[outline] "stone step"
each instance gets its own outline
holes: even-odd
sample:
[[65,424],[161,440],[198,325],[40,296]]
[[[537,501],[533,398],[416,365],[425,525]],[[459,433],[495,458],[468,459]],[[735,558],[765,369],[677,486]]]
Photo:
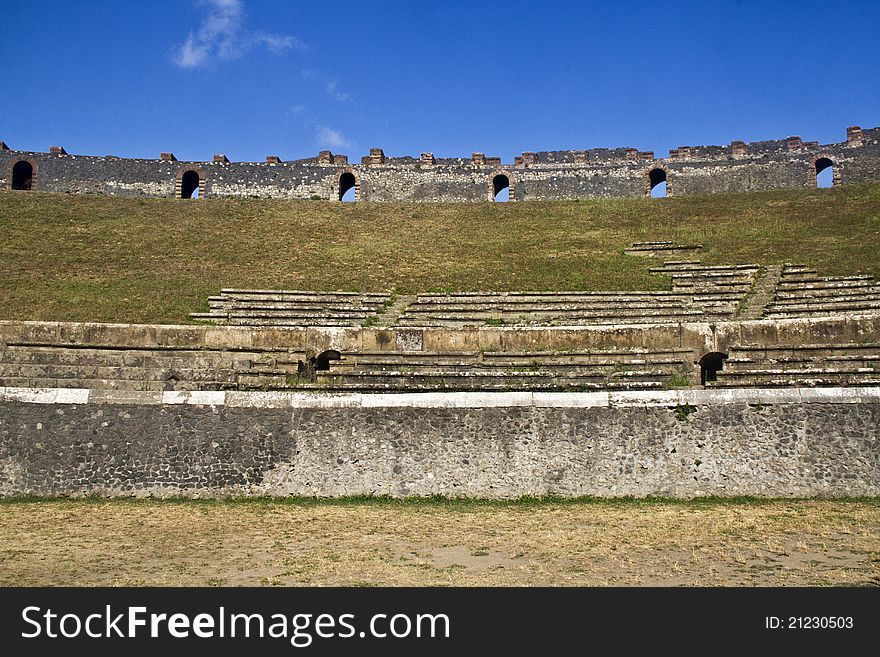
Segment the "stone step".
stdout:
[[83,388],[99,390],[152,391],[181,390],[218,390],[237,389],[237,384],[225,381],[203,381],[198,383],[175,381],[161,381],[149,380],[143,381],[127,379],[103,379],[81,378],[69,379],[47,378],[13,377],[2,376],[0,380],[0,387],[47,388]]
[[837,308],[847,309],[855,306],[864,307],[876,307],[880,306],[880,293],[861,296],[855,296],[851,295],[846,298],[832,297],[824,297],[820,299],[799,299],[777,300],[773,302],[768,306],[768,310],[777,309],[783,311],[792,309]]
[[306,311],[300,312],[280,309],[276,310],[269,309],[264,311],[244,309],[237,308],[217,316],[231,320],[257,318],[300,319],[307,319],[350,320],[354,319],[361,320],[367,317],[369,313],[356,311],[344,312],[310,312]]
[[495,301],[443,303],[433,302],[427,303],[417,302],[412,304],[405,309],[405,313],[424,312],[443,312],[489,310],[503,310],[509,312],[548,312],[575,311],[614,308],[641,310],[656,308],[681,308],[693,305],[689,296],[681,298],[667,298],[652,300],[636,300],[628,302],[624,300],[610,298],[606,299],[585,301],[577,303],[569,302],[550,302],[536,303],[532,302],[512,303],[500,300]]
[[603,358],[626,358],[631,357],[639,359],[647,359],[655,356],[664,357],[689,357],[692,352],[690,349],[665,349],[659,350],[651,349],[636,348],[627,350],[613,349],[546,351],[487,351],[483,352],[484,359],[503,358],[509,359],[552,358],[590,358],[594,357]]
[[880,287],[875,286],[852,289],[846,288],[838,288],[815,290],[796,290],[790,291],[777,289],[774,300],[778,303],[792,301],[808,301],[815,300],[820,302],[826,300],[843,300],[869,298],[875,298],[880,297]]
[[223,288],[221,292],[221,297],[236,298],[270,297],[287,298],[294,297],[310,299],[373,299],[381,303],[390,298],[390,293],[354,292],[345,292],[339,291],[325,292],[302,290],[269,290],[247,289]]
[[[725,319],[721,316],[715,318],[699,313],[689,315],[671,316],[653,316],[649,317],[639,316],[626,317],[612,316],[588,318],[559,318],[552,321],[531,322],[515,319],[509,321],[503,320],[501,325],[506,326],[561,326],[559,327],[626,325],[659,324],[672,324],[685,322],[711,321]],[[496,325],[500,325],[481,319],[443,318],[405,317],[399,318],[398,325],[410,327],[434,327],[457,328]]]
[[285,302],[270,302],[260,301],[258,302],[239,302],[235,303],[217,302],[210,304],[211,311],[215,313],[238,312],[250,311],[255,312],[285,312],[333,314],[338,313],[374,313],[382,305],[371,305],[355,304],[347,305],[334,303],[322,304],[295,303]]
[[758,268],[744,270],[701,271],[678,271],[672,273],[673,282],[678,281],[694,280],[703,281],[741,281],[746,282],[754,278]]
[[201,346],[155,345],[146,346],[138,345],[127,345],[92,343],[80,343],[41,341],[34,340],[24,341],[15,340],[7,343],[6,347],[44,349],[91,350],[98,350],[110,352],[134,352],[138,351],[159,352],[202,353],[271,353],[288,352],[288,347],[228,347],[220,348]]
[[302,327],[316,326],[327,327],[360,327],[365,319],[361,320],[356,318],[346,319],[321,318],[309,319],[306,318],[298,319],[293,318],[289,319],[273,317],[249,318],[246,317],[229,319],[223,318],[217,318],[216,323],[220,325],[235,326],[247,326]]
[[783,270],[781,282],[786,283],[813,282],[852,282],[869,281],[874,280],[873,276],[868,274],[856,275],[824,276],[817,276],[814,270],[803,270],[799,271]]
[[539,315],[562,314],[569,315],[594,312],[626,314],[642,314],[646,312],[692,311],[696,312],[711,309],[719,309],[728,310],[736,307],[740,299],[717,299],[709,298],[700,302],[685,300],[628,303],[617,301],[607,301],[578,304],[508,304],[504,303],[454,304],[414,304],[406,308],[404,314],[411,315],[429,313],[441,313],[445,314],[458,313],[491,312],[498,313]]
[[137,367],[114,366],[39,364],[20,364],[2,363],[0,367],[0,377],[7,377],[41,379],[92,379],[145,380],[165,381],[170,380],[198,382],[207,381],[234,381],[237,374],[236,370],[215,368],[207,369],[184,369],[164,368],[160,369]]
[[826,306],[815,306],[807,308],[801,308],[795,309],[791,308],[779,309],[769,308],[765,314],[765,318],[774,319],[809,317],[821,317],[838,315],[843,314],[874,314],[880,311],[880,306],[876,303],[869,302],[865,304],[851,304],[847,306],[832,307]]
[[703,310],[674,308],[653,310],[647,309],[643,310],[619,308],[606,310],[585,310],[561,312],[545,312],[515,313],[508,310],[475,310],[445,311],[441,310],[431,311],[426,310],[415,313],[405,313],[401,318],[449,319],[456,320],[490,320],[499,318],[513,322],[519,320],[527,321],[550,320],[607,318],[624,319],[632,317],[660,318],[665,317],[700,317],[706,314]]
[[317,383],[297,386],[304,389],[313,388],[323,390],[394,390],[398,391],[417,390],[591,390],[616,389],[654,389],[663,387],[663,381],[643,378],[622,376],[607,379],[602,377],[566,377],[510,375],[500,376],[461,376],[457,375],[403,376],[390,376],[386,374],[379,376],[368,375],[362,376],[350,375],[335,377],[321,377]]
[[571,302],[578,303],[598,298],[617,299],[625,301],[652,300],[659,298],[676,297],[686,298],[688,296],[664,290],[665,291],[643,291],[627,292],[615,291],[551,292],[471,292],[445,293],[427,293],[419,294],[416,299],[416,303],[434,303],[439,300],[444,302],[463,303],[483,302],[488,303],[516,303]]
[[756,272],[761,268],[757,265],[748,264],[726,265],[703,265],[698,261],[693,262],[671,263],[665,263],[661,266],[648,268],[650,273],[662,273],[691,272],[697,274],[704,272],[708,273],[725,272]]
[[788,281],[781,279],[777,287],[780,291],[791,292],[797,290],[818,290],[870,288],[878,285],[872,277],[855,280],[823,279],[814,279],[807,281]]
[[703,279],[673,279],[672,293],[683,294],[706,293],[714,291],[724,291],[728,293],[747,291],[751,288],[753,281],[731,280],[725,280],[721,279],[711,281]]
[[801,377],[799,376],[852,375],[873,375],[880,376],[880,369],[872,367],[863,368],[855,367],[821,366],[806,366],[798,368],[777,367],[775,363],[771,365],[765,363],[763,367],[755,367],[739,370],[725,368],[718,372],[718,377],[763,376],[775,376],[780,375]]
[[795,273],[806,271],[814,273],[816,272],[816,270],[808,267],[809,266],[797,263],[783,263],[782,270],[784,271],[782,272]]
[[728,359],[724,361],[723,371],[727,373],[744,372],[752,372],[758,369],[768,369],[791,371],[832,369],[836,371],[852,371],[856,372],[875,371],[880,372],[880,356],[864,356],[856,358],[848,357],[831,357],[811,359],[781,358],[770,361],[764,360],[740,359]]
[[517,317],[522,316],[536,318],[570,317],[574,318],[583,317],[621,317],[636,316],[643,317],[688,315],[693,316],[702,315],[702,309],[694,306],[686,306],[635,308],[623,306],[607,308],[589,308],[566,310],[519,311],[507,308],[467,309],[469,308],[455,309],[438,308],[430,309],[420,309],[416,312],[406,312],[403,317],[409,316],[461,318],[489,318],[501,316]]
[[422,369],[415,371],[364,370],[336,373],[332,370],[316,372],[319,381],[338,378],[347,379],[359,379],[367,377],[379,379],[409,380],[418,381],[431,378],[480,379],[485,378],[489,379],[498,378],[510,380],[555,379],[581,379],[600,380],[622,378],[650,379],[670,376],[670,369],[655,369],[651,370],[633,369],[620,370],[609,373],[589,373],[585,374],[575,373],[570,376],[560,376],[556,372],[540,370],[530,371],[493,368],[457,370],[438,367],[432,370]]
[[378,383],[371,380],[355,381],[330,384],[307,384],[288,389],[336,391],[405,392],[414,390],[421,391],[515,391],[580,392],[610,390],[655,390],[664,388],[663,382],[653,381],[638,381],[618,380],[611,382],[596,382],[577,380],[543,380],[531,381],[525,386],[502,379],[462,380],[421,382],[417,388],[410,383],[402,382],[388,384]]
[[834,357],[848,355],[859,357],[864,356],[872,356],[880,354],[880,343],[851,343],[849,344],[819,344],[766,346],[762,345],[749,345],[737,346],[730,349],[729,354],[731,359],[747,358],[757,360],[764,360],[780,358],[815,358]]
[[510,375],[477,376],[455,372],[438,373],[427,375],[406,375],[402,373],[390,376],[388,372],[336,375],[321,372],[318,381],[314,383],[302,380],[294,375],[270,375],[250,374],[241,376],[238,381],[238,389],[249,389],[340,390],[394,390],[398,391],[419,390],[592,390],[615,389],[649,389],[662,388],[664,384],[674,373],[664,371],[655,375],[622,373],[618,376],[524,376]]
[[507,365],[501,364],[483,365],[472,363],[457,363],[431,364],[427,363],[405,364],[352,364],[332,365],[328,375],[381,375],[386,373],[394,375],[445,376],[454,373],[460,375],[482,375],[515,376],[521,374],[535,374],[564,377],[579,376],[613,376],[624,367],[628,371],[660,376],[669,376],[682,369],[681,361],[641,363],[630,361],[624,364],[614,362],[583,364],[557,363],[546,363],[530,365]]
[[832,373],[798,373],[787,371],[760,373],[735,373],[725,376],[723,371],[719,371],[717,380],[713,382],[707,381],[706,385],[712,387],[765,387],[769,386],[778,387],[827,386],[874,386],[880,383],[880,373],[854,373],[850,372]]
[[[264,363],[276,361],[280,353],[200,351],[185,351],[181,352],[169,351],[89,349],[10,347],[0,352],[0,363],[44,364],[88,366],[118,366],[156,368],[198,367],[203,369],[213,367],[247,368],[256,363]],[[285,350],[284,357],[289,356]]]

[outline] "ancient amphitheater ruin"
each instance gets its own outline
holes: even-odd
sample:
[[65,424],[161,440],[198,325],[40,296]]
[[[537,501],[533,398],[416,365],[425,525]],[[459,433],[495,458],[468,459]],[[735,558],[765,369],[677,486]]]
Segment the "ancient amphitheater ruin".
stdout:
[[[431,495],[497,497],[532,495],[807,496],[880,494],[880,286],[871,276],[829,276],[801,264],[714,264],[700,260],[700,244],[635,243],[626,252],[672,284],[664,291],[456,292],[412,295],[222,288],[188,326],[0,321],[0,495]],[[796,140],[677,150],[664,160],[629,149],[524,154],[510,168],[476,153],[471,160],[388,159],[378,150],[356,166],[328,153],[296,163],[233,164],[220,155],[207,164],[138,160],[0,151],[0,169],[13,189],[169,196],[249,195],[336,199],[354,185],[360,200],[467,201],[491,199],[500,183],[509,186],[512,200],[644,195],[662,177],[673,194],[811,186],[819,169],[834,166],[836,184],[880,179],[880,129],[849,128],[847,143],[820,146]]]

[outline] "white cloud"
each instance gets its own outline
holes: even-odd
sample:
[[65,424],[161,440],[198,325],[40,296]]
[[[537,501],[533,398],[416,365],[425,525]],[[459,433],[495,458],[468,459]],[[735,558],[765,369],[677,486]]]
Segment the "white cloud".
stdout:
[[320,125],[316,127],[316,133],[317,145],[320,147],[325,147],[330,149],[347,148],[351,146],[351,142],[339,131]]
[[331,79],[333,80],[328,81],[325,88],[328,94],[336,100],[342,102],[349,100],[351,96],[347,93],[338,90],[337,86],[338,82],[336,79]]
[[287,36],[258,32],[253,35],[254,42],[264,46],[273,53],[279,54],[290,49],[304,50],[308,49],[305,43],[293,36]]
[[176,65],[182,68],[191,69],[206,65],[214,60],[230,60],[240,57],[255,47],[263,47],[277,55],[291,49],[305,50],[308,46],[294,36],[247,31],[244,26],[245,13],[243,0],[199,0],[200,6],[204,8],[205,14],[197,31],[189,33],[186,39],[175,51],[173,60]]

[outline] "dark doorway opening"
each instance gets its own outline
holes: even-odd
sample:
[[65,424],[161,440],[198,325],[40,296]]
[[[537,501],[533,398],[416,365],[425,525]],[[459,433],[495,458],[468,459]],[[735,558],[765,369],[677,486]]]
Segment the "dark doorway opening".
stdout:
[[652,198],[662,198],[667,196],[667,176],[665,170],[659,168],[655,168],[649,172],[649,193]]
[[723,361],[727,359],[729,355],[719,352],[711,352],[704,355],[699,361],[701,377],[701,384],[705,385],[707,381],[717,381],[717,373],[723,369]]
[[192,170],[189,170],[184,173],[181,179],[181,198],[187,199],[192,198],[198,198],[199,194],[200,178],[197,172]]
[[828,158],[820,158],[815,162],[816,186],[818,188],[829,188],[833,186],[834,182],[834,175],[833,162]]
[[356,177],[350,172],[344,172],[339,179],[339,200],[345,202],[354,202],[357,200]]
[[493,193],[493,200],[496,202],[505,202],[509,201],[510,183],[508,176],[503,174],[498,174],[492,179]]
[[20,161],[15,163],[12,170],[12,189],[17,190],[31,190],[33,186],[33,167],[31,163],[26,161]]

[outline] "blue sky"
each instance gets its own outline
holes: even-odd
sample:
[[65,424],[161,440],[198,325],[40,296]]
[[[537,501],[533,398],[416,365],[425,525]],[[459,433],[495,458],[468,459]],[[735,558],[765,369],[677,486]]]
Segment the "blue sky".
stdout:
[[73,153],[155,158],[160,151],[173,151],[179,159],[205,160],[224,152],[231,160],[260,161],[269,153],[288,159],[308,157],[325,148],[358,159],[376,145],[390,155],[469,156],[474,150],[501,156],[506,163],[522,151],[630,146],[664,155],[677,146],[782,138],[796,134],[825,143],[845,140],[846,125],[880,126],[880,2],[814,1],[625,2],[301,2],[292,0],[4,1],[0,50],[4,67],[0,138],[13,148],[42,151],[59,144]]

